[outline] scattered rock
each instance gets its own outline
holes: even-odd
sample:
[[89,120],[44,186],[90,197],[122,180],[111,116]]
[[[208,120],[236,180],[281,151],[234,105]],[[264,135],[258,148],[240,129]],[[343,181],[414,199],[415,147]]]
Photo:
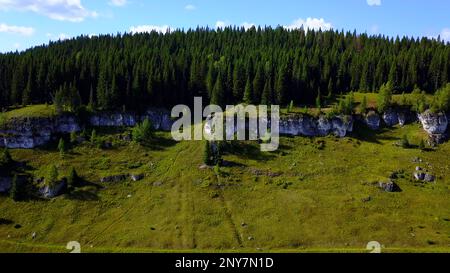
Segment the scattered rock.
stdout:
[[122,174],[123,175],[119,175],[109,176],[101,178],[100,182],[103,183],[109,183],[120,182],[126,180],[128,177],[128,175]]
[[368,127],[373,130],[377,130],[380,129],[381,118],[380,117],[375,111],[371,111],[366,115],[365,120],[365,122]]
[[39,190],[40,195],[45,198],[53,198],[58,196],[62,194],[66,191],[67,187],[67,182],[64,178],[62,181],[58,182],[54,185],[50,186],[48,185],[43,185]]
[[415,170],[417,171],[421,171],[423,169],[421,167],[417,166]]
[[200,170],[205,170],[210,168],[208,165],[204,164],[200,166],[199,167]]
[[435,176],[434,176],[430,174],[425,174],[425,176],[423,180],[426,182],[434,182],[435,180]]
[[135,175],[131,175],[131,180],[135,182],[142,180],[144,177],[144,175],[142,174],[139,174]]
[[19,224],[16,224],[14,227],[15,229],[19,229],[23,227]]
[[423,126],[424,129],[428,134],[433,135],[441,135],[445,133],[447,129],[448,124],[448,120],[445,114],[443,113],[434,113],[429,110],[427,110],[427,111],[423,113],[418,115],[418,117]]
[[247,227],[247,224],[244,222],[242,222],[241,225],[241,227]]
[[163,185],[163,182],[157,181],[158,182],[154,182],[153,185],[155,187],[159,187]]
[[372,200],[371,196],[369,196],[367,197],[362,199],[362,202],[366,203],[371,201]]
[[249,235],[247,239],[250,241],[253,241],[254,239],[254,237],[250,236]]
[[415,172],[413,175],[415,179],[415,180],[419,181],[423,181],[425,178],[425,173],[419,172]]
[[382,189],[387,192],[397,192],[401,191],[398,185],[392,181],[388,181],[390,182],[379,182],[379,187]]
[[33,232],[31,237],[33,238],[31,239],[35,239],[37,235],[36,232]]

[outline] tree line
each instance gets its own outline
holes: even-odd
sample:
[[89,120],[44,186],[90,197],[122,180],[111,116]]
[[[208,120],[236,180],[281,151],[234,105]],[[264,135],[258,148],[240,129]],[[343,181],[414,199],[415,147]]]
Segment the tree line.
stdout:
[[443,87],[450,80],[450,46],[439,39],[374,36],[341,31],[287,30],[281,27],[252,28],[248,30],[236,26],[218,30],[200,27],[194,30],[178,30],[167,33],[158,33],[102,35],[93,37],[81,36],[70,40],[54,42],[22,52],[0,54],[0,107],[56,102],[62,109],[73,110],[83,104],[93,109],[108,110],[126,109],[140,111],[150,106],[169,107],[178,104],[192,104],[193,96],[202,96],[205,102],[221,105],[244,102],[258,104],[314,104],[321,100],[353,91],[375,92],[389,81],[394,93],[408,93],[418,88],[428,93],[433,93]]

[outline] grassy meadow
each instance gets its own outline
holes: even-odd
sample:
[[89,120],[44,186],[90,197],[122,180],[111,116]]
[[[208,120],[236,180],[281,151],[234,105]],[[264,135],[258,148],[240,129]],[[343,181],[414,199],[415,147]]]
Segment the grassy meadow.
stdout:
[[[67,176],[70,167],[74,167],[86,183],[70,193],[51,200],[33,199],[14,203],[8,196],[0,196],[0,218],[5,219],[0,225],[0,252],[69,252],[65,247],[69,241],[79,241],[83,252],[260,252],[369,252],[365,249],[368,242],[377,241],[384,245],[384,252],[450,252],[450,143],[445,143],[434,150],[422,151],[416,148],[406,149],[394,145],[406,134],[414,146],[426,137],[418,124],[412,124],[401,128],[385,129],[376,133],[360,128],[351,136],[341,139],[333,137],[318,138],[282,137],[280,150],[272,153],[260,153],[258,143],[231,143],[224,158],[225,166],[219,169],[201,168],[204,142],[173,142],[169,133],[157,133],[155,141],[147,146],[115,140],[114,148],[102,150],[87,142],[74,147],[62,158],[55,144],[40,149],[11,151],[14,160],[26,163],[26,171],[37,177],[44,176],[50,164],[55,164],[61,177]],[[100,177],[113,174],[145,174],[145,178],[139,182],[100,183]],[[389,175],[395,171],[405,174],[396,180],[402,192],[388,193],[381,190],[374,183],[389,180]],[[425,184],[413,182],[412,175],[416,166],[421,166],[437,176],[437,182]],[[99,130],[99,136],[116,139],[122,130]],[[416,158],[422,158],[422,163],[412,162]]]

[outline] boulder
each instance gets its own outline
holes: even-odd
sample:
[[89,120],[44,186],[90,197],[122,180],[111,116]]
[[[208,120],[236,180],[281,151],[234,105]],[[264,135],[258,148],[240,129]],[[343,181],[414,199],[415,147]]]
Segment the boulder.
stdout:
[[395,111],[392,109],[388,109],[383,115],[383,120],[386,125],[386,126],[391,127],[396,125],[399,124],[399,114]]
[[64,180],[57,183],[53,186],[43,185],[39,190],[40,195],[45,198],[53,198],[58,196],[64,193],[64,192],[67,188],[67,182],[68,181]]
[[396,192],[400,191],[400,189],[398,185],[392,181],[388,181],[390,182],[381,182],[379,183],[379,187],[383,190],[387,192]]
[[418,117],[423,126],[424,129],[428,134],[433,135],[441,135],[445,133],[447,129],[448,124],[448,120],[445,114],[441,112],[442,113],[434,113],[429,110],[427,110],[427,111],[423,113],[418,115]]
[[425,174],[425,176],[423,180],[423,181],[428,182],[434,182],[435,180],[435,176],[434,176],[430,174]]
[[419,172],[415,172],[413,175],[416,181],[423,181],[425,178],[425,173]]
[[379,115],[375,112],[374,111],[370,111],[366,116],[365,119],[365,123],[370,129],[375,130],[379,130],[380,128],[381,119]]
[[117,175],[109,176],[101,178],[100,182],[103,183],[114,183],[123,181],[128,179],[129,177],[128,175],[122,174],[121,175]]
[[142,180],[144,177],[144,175],[142,174],[134,174],[136,175],[132,175],[130,176],[132,181],[134,181],[134,182]]

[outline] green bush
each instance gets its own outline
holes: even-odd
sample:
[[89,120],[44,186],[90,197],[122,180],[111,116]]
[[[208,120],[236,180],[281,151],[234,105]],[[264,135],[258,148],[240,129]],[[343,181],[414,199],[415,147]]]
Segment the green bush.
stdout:
[[391,105],[392,103],[392,98],[393,88],[391,83],[389,81],[387,84],[383,84],[380,89],[377,103],[378,108],[378,112],[381,113],[385,112]]
[[150,120],[149,119],[145,119],[142,123],[138,124],[133,128],[132,135],[133,140],[139,143],[144,143],[151,140],[153,137],[153,126]]
[[47,176],[45,180],[45,184],[50,187],[54,187],[57,184],[58,180],[58,175],[59,177],[58,171],[55,165],[51,165],[49,168]]

